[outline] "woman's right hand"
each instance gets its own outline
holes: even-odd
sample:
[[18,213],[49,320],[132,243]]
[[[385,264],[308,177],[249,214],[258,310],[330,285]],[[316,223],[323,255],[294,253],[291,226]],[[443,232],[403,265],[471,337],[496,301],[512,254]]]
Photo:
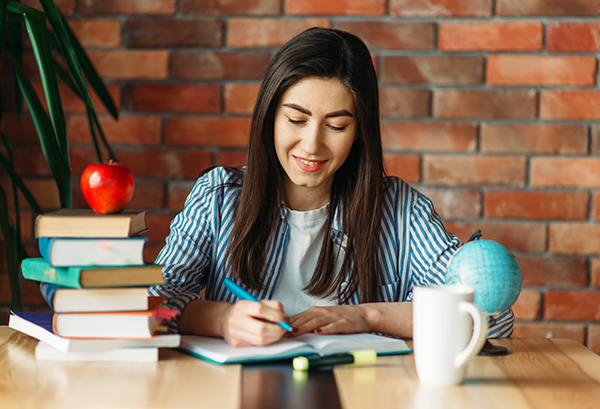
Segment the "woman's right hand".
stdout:
[[288,333],[281,327],[275,322],[288,322],[289,318],[283,311],[283,306],[279,301],[269,300],[264,300],[260,302],[248,301],[243,300],[229,305],[221,317],[221,332],[224,339],[231,345],[235,347],[265,345],[273,343],[278,341]]

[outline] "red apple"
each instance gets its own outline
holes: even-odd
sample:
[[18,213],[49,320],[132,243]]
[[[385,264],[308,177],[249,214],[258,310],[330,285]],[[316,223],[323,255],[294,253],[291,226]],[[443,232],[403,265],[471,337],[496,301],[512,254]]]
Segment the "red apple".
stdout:
[[107,164],[98,163],[87,166],[84,170],[81,176],[80,181],[82,192],[85,199],[93,211],[100,214],[117,213],[125,209],[132,197],[134,188],[134,175],[129,169],[118,163],[112,161]]

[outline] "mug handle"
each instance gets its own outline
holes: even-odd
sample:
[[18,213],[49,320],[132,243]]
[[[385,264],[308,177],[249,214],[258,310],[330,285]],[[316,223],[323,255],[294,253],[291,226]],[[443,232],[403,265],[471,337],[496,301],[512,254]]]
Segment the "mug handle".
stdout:
[[474,325],[473,333],[469,343],[465,349],[455,357],[454,364],[456,368],[459,368],[465,364],[481,350],[487,338],[486,336],[488,327],[488,321],[483,311],[478,307],[472,303],[464,301],[459,303],[458,310],[462,313],[467,313],[471,315]]

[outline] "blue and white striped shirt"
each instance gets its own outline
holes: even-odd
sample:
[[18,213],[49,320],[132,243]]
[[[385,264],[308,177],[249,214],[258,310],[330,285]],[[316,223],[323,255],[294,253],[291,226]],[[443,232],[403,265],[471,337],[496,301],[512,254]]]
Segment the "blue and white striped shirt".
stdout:
[[[156,263],[164,266],[163,273],[167,285],[150,287],[149,294],[166,296],[168,305],[181,312],[189,302],[196,299],[235,302],[237,298],[226,290],[223,281],[227,274],[226,250],[232,233],[235,210],[238,203],[240,188],[230,185],[241,181],[224,168],[219,167],[200,177],[186,200],[184,209],[172,221],[166,244],[157,257]],[[398,178],[390,177],[384,200],[379,251],[379,297],[382,302],[394,302],[411,301],[413,287],[443,284],[446,280],[445,270],[452,256],[462,244],[455,235],[446,231],[430,200]],[[286,254],[289,228],[286,219],[288,209],[282,204],[273,233],[267,244],[264,270],[261,275],[264,286],[263,290],[249,290],[257,299],[271,299],[281,274]],[[511,336],[514,319],[513,313],[509,310],[496,316],[496,321],[487,332],[490,337]],[[331,237],[335,245],[345,251],[346,239],[341,232],[341,214],[339,206],[332,223]],[[351,297],[347,304],[355,305],[361,302],[357,291]],[[177,331],[177,316],[170,324],[172,330]],[[342,273],[350,277],[353,268],[351,262],[348,270]],[[204,297],[199,294],[205,288]]]

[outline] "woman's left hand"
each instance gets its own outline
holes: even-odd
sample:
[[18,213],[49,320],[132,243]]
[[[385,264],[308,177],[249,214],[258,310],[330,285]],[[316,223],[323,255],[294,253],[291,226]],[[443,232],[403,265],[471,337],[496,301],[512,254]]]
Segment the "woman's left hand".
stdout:
[[312,307],[305,311],[295,315],[290,318],[290,324],[294,329],[293,336],[302,335],[302,334],[312,332],[320,334],[363,333],[367,333],[372,331],[368,307],[364,305],[349,305],[322,307]]

